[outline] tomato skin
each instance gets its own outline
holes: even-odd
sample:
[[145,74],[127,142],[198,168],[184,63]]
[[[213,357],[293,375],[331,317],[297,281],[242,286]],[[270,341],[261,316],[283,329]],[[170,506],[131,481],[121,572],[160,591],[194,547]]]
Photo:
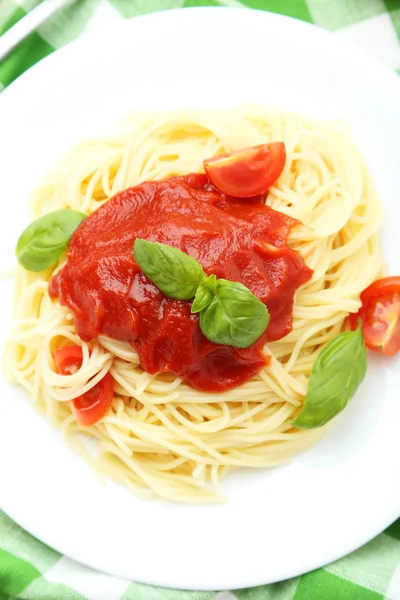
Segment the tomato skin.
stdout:
[[250,198],[264,193],[277,181],[283,170],[286,160],[286,150],[283,142],[272,142],[222,155],[209,159],[204,160],[204,168],[213,185],[220,191],[230,196],[241,198]]
[[[70,402],[72,411],[79,425],[84,426],[92,425],[98,421],[106,414],[110,407],[113,399],[113,378],[108,372],[103,378],[84,394],[76,398]],[[72,345],[58,348],[53,351],[53,356],[56,372],[62,375],[71,375],[81,368],[83,357],[81,346]]]
[[392,276],[375,281],[362,292],[360,297],[362,305],[358,313],[349,316],[349,325],[351,329],[355,329],[358,321],[361,317],[362,323],[362,330],[366,345],[371,349],[375,351],[388,356],[392,356],[400,351],[400,276]]
[[380,296],[388,294],[393,294],[400,293],[400,276],[391,276],[389,277],[383,278],[375,281],[362,292],[360,297],[363,305],[367,305],[373,299]]

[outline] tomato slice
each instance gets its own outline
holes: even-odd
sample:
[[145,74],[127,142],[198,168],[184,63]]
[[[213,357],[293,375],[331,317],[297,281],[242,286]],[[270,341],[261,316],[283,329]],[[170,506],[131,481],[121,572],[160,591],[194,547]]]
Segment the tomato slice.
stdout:
[[56,373],[64,375],[69,375],[74,373],[78,371],[82,364],[83,357],[82,353],[82,349],[80,346],[72,345],[55,349],[53,353],[53,358],[55,363]]
[[222,155],[209,159],[204,160],[204,168],[212,184],[220,191],[230,196],[241,198],[249,198],[264,193],[277,181],[283,170],[286,159],[286,150],[283,142],[272,142]]
[[[93,424],[100,420],[108,411],[111,405],[113,398],[113,378],[108,372],[100,381],[84,394],[71,401],[71,408],[78,424],[82,426],[88,426]],[[81,346],[72,345],[54,349],[53,356],[56,372],[63,375],[69,375],[78,371],[82,364],[83,357]]]
[[373,350],[386,355],[391,356],[395,355],[400,349],[400,276],[394,276],[381,279],[374,282],[360,294],[362,305],[358,313],[354,315],[350,315],[349,322],[350,327],[354,330],[357,325],[358,319],[362,318],[362,329],[364,338],[367,346]]
[[111,405],[113,398],[113,378],[108,372],[100,381],[84,394],[72,401],[71,406],[75,417],[79,425],[84,426],[92,425],[99,421],[108,411]]

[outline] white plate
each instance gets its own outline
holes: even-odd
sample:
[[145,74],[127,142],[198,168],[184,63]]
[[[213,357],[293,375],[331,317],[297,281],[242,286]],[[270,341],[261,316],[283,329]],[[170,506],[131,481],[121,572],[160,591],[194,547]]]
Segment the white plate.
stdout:
[[[277,581],[314,569],[351,551],[375,536],[400,514],[399,359],[370,361],[366,382],[327,436],[314,448],[298,457],[290,466],[262,472],[238,472],[225,480],[224,489],[231,499],[226,505],[198,507],[169,504],[161,501],[141,501],[111,482],[103,488],[87,466],[66,447],[58,434],[30,406],[23,392],[0,381],[0,405],[1,507],[23,527],[54,548],[83,563],[106,572],[144,582],[182,588],[217,589],[245,587]],[[313,115],[345,117],[352,126],[354,137],[365,155],[385,207],[384,244],[390,272],[400,274],[399,197],[400,82],[377,63],[324,32],[307,24],[275,15],[244,10],[208,8],[165,12],[133,20],[99,37],[85,38],[42,61],[6,90],[0,97],[1,230],[0,254],[3,267],[13,260],[14,243],[26,221],[26,197],[40,175],[52,165],[55,159],[80,138],[97,133],[132,107],[221,106],[252,100],[290,108]],[[10,283],[1,287],[1,336],[8,327],[11,301]]]

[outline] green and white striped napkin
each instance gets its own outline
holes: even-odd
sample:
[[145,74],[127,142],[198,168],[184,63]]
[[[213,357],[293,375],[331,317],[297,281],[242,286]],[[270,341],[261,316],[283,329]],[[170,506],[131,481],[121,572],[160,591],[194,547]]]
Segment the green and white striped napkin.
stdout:
[[[41,543],[23,530],[0,511],[0,600],[24,599],[29,600],[400,600],[400,519],[371,542],[350,555],[323,568],[286,582],[255,588],[225,592],[199,592],[162,589],[110,577],[78,564]],[[121,19],[166,9],[205,5],[209,6],[248,7],[272,11],[314,23],[363,48],[400,74],[400,0],[103,0],[76,0],[70,6],[60,11],[26,39],[0,64],[0,89],[4,88],[33,64],[64,44],[74,39],[84,31],[107,27]],[[0,35],[41,2],[41,0],[0,0]]]

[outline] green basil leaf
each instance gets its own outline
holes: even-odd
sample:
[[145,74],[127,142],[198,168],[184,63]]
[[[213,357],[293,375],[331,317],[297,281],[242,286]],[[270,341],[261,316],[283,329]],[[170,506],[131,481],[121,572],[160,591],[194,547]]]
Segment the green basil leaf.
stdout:
[[269,322],[269,314],[266,306],[242,284],[221,279],[217,279],[216,288],[211,301],[200,313],[200,326],[203,333],[210,341],[239,348],[246,348],[253,344],[265,331]]
[[213,274],[207,277],[206,277],[202,283],[202,285],[208,289],[212,292],[215,292],[217,287],[217,282],[218,282],[217,278],[215,274]]
[[328,343],[317,356],[311,371],[305,401],[300,413],[292,425],[301,429],[308,429],[320,427],[329,421],[345,408],[348,402],[353,396],[365,376],[367,365],[367,356],[365,344],[360,325],[355,331],[343,332]]
[[71,235],[80,224],[87,216],[83,213],[70,209],[62,209],[47,214],[33,221],[24,231],[19,238],[16,248],[16,254],[19,262],[26,270],[37,272],[41,271],[54,265],[62,254],[66,251]]
[[142,271],[156,286],[159,290],[169,297],[182,300],[189,300],[194,298],[198,287],[205,277],[202,267],[196,260],[178,249],[156,242],[151,242],[141,239],[136,239],[134,245],[134,257],[136,262]]
[[209,305],[213,297],[213,294],[216,288],[217,283],[217,279],[215,275],[211,275],[202,282],[197,289],[193,303],[191,309],[191,314],[197,313],[203,310]]

